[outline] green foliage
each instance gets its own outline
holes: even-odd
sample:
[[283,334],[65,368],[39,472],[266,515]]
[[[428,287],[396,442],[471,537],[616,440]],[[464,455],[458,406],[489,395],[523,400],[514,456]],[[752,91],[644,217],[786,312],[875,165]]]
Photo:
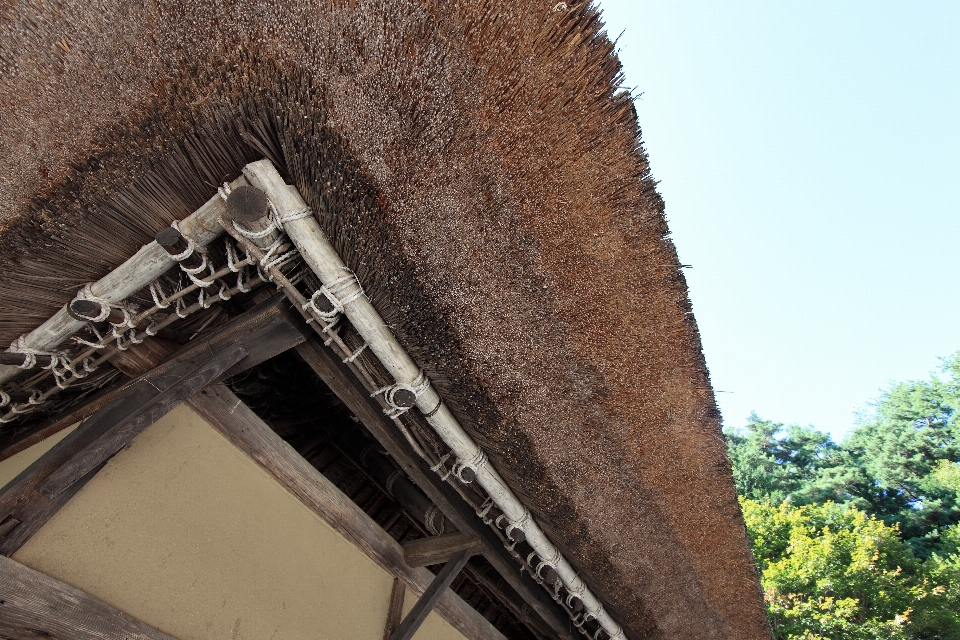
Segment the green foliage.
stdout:
[[755,555],[761,570],[768,609],[778,639],[852,639],[895,638],[960,640],[960,352],[945,361],[945,376],[892,385],[840,445],[813,427],[787,426],[752,415],[744,427],[725,431],[735,479]]
[[851,506],[832,503],[795,507],[784,501],[778,506],[743,498],[741,503],[756,558],[762,573],[762,584],[776,639],[835,639],[868,640],[892,638],[960,638],[960,620],[955,613],[958,606],[956,571],[960,563],[960,556],[955,554],[935,559],[940,563],[935,570],[915,558],[908,546],[901,541],[897,530]]
[[743,428],[727,431],[728,447],[733,465],[734,477],[739,494],[754,499],[768,498],[776,502],[788,499],[795,502],[808,501],[808,495],[817,491],[813,488],[822,469],[833,467],[838,448],[830,439],[828,435],[813,428],[795,425],[787,426],[759,418],[756,414],[752,414]]

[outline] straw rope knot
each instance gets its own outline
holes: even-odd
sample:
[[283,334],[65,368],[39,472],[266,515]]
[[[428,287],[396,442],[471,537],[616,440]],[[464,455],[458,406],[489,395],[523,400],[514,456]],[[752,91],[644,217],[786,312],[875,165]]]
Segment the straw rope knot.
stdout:
[[[303,310],[309,310],[320,320],[325,324],[324,331],[334,326],[339,318],[340,314],[344,313],[346,306],[365,295],[357,276],[351,271],[350,274],[321,287],[311,297],[308,301],[302,305]],[[349,290],[355,286],[353,291]]]
[[412,383],[398,383],[378,389],[372,393],[371,398],[382,394],[389,408],[384,410],[385,415],[394,420],[417,404],[417,400],[430,386],[430,382],[421,370]]
[[106,298],[95,295],[92,291],[92,283],[87,283],[77,294],[75,300],[80,300],[94,302],[100,306],[101,311],[95,318],[86,318],[90,322],[97,323],[106,321],[109,317],[111,309],[115,306],[114,302]]
[[169,258],[174,261],[179,262],[185,260],[193,254],[197,249],[196,244],[185,234],[180,231],[178,221],[174,219],[171,223],[171,227],[177,230],[186,241],[188,246],[181,254],[169,255]]
[[477,453],[470,459],[465,461],[461,460],[454,465],[454,473],[459,480],[465,484],[469,484],[474,480],[481,469],[485,469],[489,461],[487,455],[482,449],[478,448]]

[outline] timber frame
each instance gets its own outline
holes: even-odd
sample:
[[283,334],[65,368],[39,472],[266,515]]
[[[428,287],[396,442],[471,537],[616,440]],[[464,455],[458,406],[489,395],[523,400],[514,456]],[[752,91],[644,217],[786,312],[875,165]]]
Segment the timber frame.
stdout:
[[[11,556],[128,442],[183,401],[312,510],[397,579],[384,640],[408,640],[433,608],[469,639],[504,637],[485,618],[448,588],[474,554],[482,555],[499,576],[491,590],[534,638],[572,638],[575,634],[565,613],[529,575],[522,572],[500,538],[481,520],[453,486],[430,469],[345,364],[312,334],[282,296],[266,296],[267,300],[201,339],[193,340],[174,351],[150,339],[124,353],[122,366],[132,380],[107,390],[4,448],[3,459],[79,421],[81,425],[0,491],[0,555]],[[292,349],[356,418],[396,465],[459,532],[400,544],[251,410],[222,382]],[[0,632],[18,638],[17,625],[29,618],[33,629],[53,634],[71,623],[70,613],[43,602],[64,590],[9,560],[0,558],[0,590],[30,578],[33,590],[47,594],[26,599],[4,598],[0,607]],[[167,637],[78,591],[79,615],[96,610],[106,628],[126,629],[129,637],[158,638]],[[405,619],[398,618],[403,596],[402,584],[423,596]],[[425,567],[445,563],[436,577]]]

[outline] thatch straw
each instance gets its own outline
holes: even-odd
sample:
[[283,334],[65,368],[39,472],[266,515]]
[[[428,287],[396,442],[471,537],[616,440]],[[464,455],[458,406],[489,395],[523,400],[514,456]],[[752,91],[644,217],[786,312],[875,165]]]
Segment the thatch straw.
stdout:
[[587,4],[540,2],[250,1],[227,4],[160,2],[158,6],[105,0],[17,5],[6,9],[0,27],[0,212],[0,340],[9,341],[46,319],[80,287],[117,265],[173,219],[186,216],[249,161],[267,156],[296,184],[403,343],[434,379],[461,421],[491,452],[491,457],[632,638],[759,638],[770,637],[686,289],[642,147],[630,96],[619,90],[621,69],[596,11]]

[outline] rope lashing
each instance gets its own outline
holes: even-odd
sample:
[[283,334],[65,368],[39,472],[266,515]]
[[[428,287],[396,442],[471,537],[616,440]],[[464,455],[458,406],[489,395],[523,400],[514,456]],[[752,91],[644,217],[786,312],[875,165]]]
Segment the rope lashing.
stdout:
[[418,398],[430,387],[430,382],[421,370],[416,379],[410,383],[398,383],[378,389],[371,394],[371,398],[382,394],[389,407],[383,411],[387,417],[393,419],[398,417],[415,406]]
[[488,513],[495,507],[495,503],[491,498],[487,498],[480,508],[476,512],[477,516],[480,517],[483,522],[488,525],[491,524],[492,520],[487,518]]
[[369,345],[365,342],[361,347],[357,348],[352,354],[342,359],[342,363],[348,364],[354,362],[362,353]]
[[[446,462],[453,454],[449,454],[444,455],[437,464],[430,468],[431,471],[440,475],[440,470],[443,469]],[[441,481],[444,482],[447,480],[452,473],[452,469],[446,471],[446,473],[441,476]]]
[[476,477],[478,471],[485,468],[489,461],[487,455],[482,449],[478,448],[478,450],[474,457],[466,461],[458,461],[454,466],[454,473],[459,480],[465,484],[470,484]]
[[235,221],[232,222],[233,225],[237,232],[246,238],[252,240],[263,239],[278,230],[273,220],[268,220],[268,224],[266,228],[260,231],[254,231]]
[[88,321],[94,323],[104,322],[109,318],[111,309],[116,306],[114,302],[106,298],[95,295],[92,291],[92,283],[87,283],[77,294],[75,300],[79,300],[93,302],[99,305],[100,309],[100,313],[95,317],[86,317]]
[[273,213],[274,223],[277,227],[282,229],[284,224],[309,217],[313,216],[312,210],[308,207],[290,212],[285,214],[281,214],[271,201],[270,206]]
[[[344,312],[346,306],[365,295],[356,275],[352,271],[350,274],[321,287],[311,297],[302,307],[305,311],[309,310],[325,324],[324,331],[335,325],[340,314]],[[341,298],[341,296],[355,285],[356,289]]]
[[25,370],[33,368],[37,366],[37,356],[45,356],[50,358],[50,363],[41,368],[52,370],[58,363],[63,354],[55,352],[40,350],[29,347],[26,343],[26,336],[21,335],[11,343],[9,350],[12,353],[20,354],[24,356],[24,362],[18,367]]
[[440,409],[443,405],[443,398],[438,398],[437,405],[433,409],[428,412],[423,413],[423,418],[428,418],[432,417],[438,413]]
[[197,246],[188,236],[180,231],[178,221],[176,220],[171,222],[171,227],[179,232],[181,236],[187,243],[187,248],[179,254],[167,254],[170,259],[179,263],[187,259],[197,251]]
[[523,515],[515,521],[511,521],[505,529],[506,536],[514,543],[509,547],[512,550],[517,543],[523,541],[526,537],[525,528],[531,519],[531,515],[528,509],[524,509]]
[[[427,510],[424,517],[424,524],[428,531],[433,535],[439,535],[443,534],[444,527],[436,528],[436,517],[441,513],[437,505],[431,504]],[[441,517],[441,523],[445,522]]]

